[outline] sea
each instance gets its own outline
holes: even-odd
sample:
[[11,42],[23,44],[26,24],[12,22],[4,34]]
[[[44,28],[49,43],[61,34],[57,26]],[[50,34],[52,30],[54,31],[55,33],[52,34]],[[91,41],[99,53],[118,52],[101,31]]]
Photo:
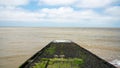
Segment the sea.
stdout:
[[119,68],[120,68],[120,28],[88,28],[70,27],[0,27],[0,68],[17,68],[33,55],[38,51],[42,49],[44,47],[49,43],[54,40],[70,40],[78,44],[96,55],[103,59]]

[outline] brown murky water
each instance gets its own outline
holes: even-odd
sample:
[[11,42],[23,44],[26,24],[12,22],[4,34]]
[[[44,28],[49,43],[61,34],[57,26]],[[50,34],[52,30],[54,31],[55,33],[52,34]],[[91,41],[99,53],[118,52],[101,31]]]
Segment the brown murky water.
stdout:
[[120,65],[120,29],[106,28],[100,28],[102,29],[94,28],[34,28],[12,27],[1,27],[0,30],[0,68],[17,68],[30,57],[35,53],[45,46],[46,45],[53,40],[58,39],[68,39],[73,41],[85,48],[102,58],[111,63],[117,66],[118,68]]

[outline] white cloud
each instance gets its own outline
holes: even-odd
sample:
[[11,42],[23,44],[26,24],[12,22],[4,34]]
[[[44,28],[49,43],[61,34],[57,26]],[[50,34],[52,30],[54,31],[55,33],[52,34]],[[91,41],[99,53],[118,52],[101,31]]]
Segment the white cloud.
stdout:
[[107,7],[111,5],[112,4],[119,4],[120,1],[118,0],[51,0],[53,1],[49,0],[39,0],[39,4],[42,5],[56,6],[67,6],[65,5],[70,6],[72,6],[80,8],[102,8],[100,7],[104,8],[102,7]]
[[87,24],[90,23],[109,23],[117,21],[119,21],[119,18],[117,17],[108,16],[102,15],[94,11],[89,9],[90,10],[83,10],[75,11],[73,8],[69,7],[61,7],[59,8],[54,8],[50,9],[48,8],[44,8],[38,11],[34,12],[27,11],[20,8],[1,8],[0,11],[0,21],[7,21],[11,22],[9,21],[22,22],[41,22],[43,23],[48,22],[63,23],[87,23]]
[[107,8],[105,11],[106,14],[114,16],[119,16],[120,18],[120,7],[119,6],[115,6],[113,7]]
[[58,14],[65,13],[69,13],[74,11],[73,8],[69,7],[61,7],[59,8],[55,8],[51,9],[47,8],[43,8],[42,10],[39,10],[46,13],[53,13]]
[[12,8],[8,9],[4,8],[5,9],[0,9],[0,21],[14,21],[18,22],[22,21],[23,22],[27,22],[32,21],[32,22],[36,21],[40,21],[40,17],[41,18],[45,16],[45,14],[35,12],[31,12],[24,10],[20,8],[14,8],[10,9]]
[[68,17],[66,18],[70,17],[70,16],[73,12],[74,11],[73,8],[67,7],[62,7],[58,8],[55,8],[51,9],[45,8],[39,11],[42,13],[46,13],[48,18],[55,18],[53,17],[58,18],[63,18]]
[[114,1],[111,0],[80,0],[80,1],[76,3],[79,3],[75,6],[82,8],[96,8],[105,7],[109,5]]
[[69,7],[59,7],[61,8],[57,8],[51,9],[45,8],[39,11],[42,13],[43,13],[47,14],[47,18],[58,18],[71,19],[75,19],[88,18],[95,18],[99,16],[100,16],[100,15],[92,10],[83,10],[75,11],[73,8]]
[[[120,7],[118,6],[109,6],[112,4],[118,4],[119,0],[51,0],[39,0],[39,3],[42,5],[39,7],[42,7],[41,9],[37,10],[36,8],[35,11],[31,11],[27,9],[20,8],[20,5],[26,5],[32,0],[0,0],[0,21],[9,22],[39,22],[44,23],[48,22],[61,23],[84,23],[88,24],[95,23],[101,24],[105,23],[109,24],[110,23],[119,22],[120,20]],[[97,11],[93,10],[93,8],[102,8],[105,7],[103,13],[101,13]],[[48,8],[43,8],[44,7],[46,6],[47,4],[47,7]],[[48,6],[52,6],[52,8],[49,8]],[[60,6],[56,8],[53,7],[56,6]],[[27,6],[25,7],[29,7],[31,6]],[[36,1],[37,3],[37,0],[33,0]],[[77,10],[74,9],[77,8]],[[76,8],[71,8],[74,7]],[[70,7],[71,6],[73,7]],[[83,9],[80,9],[81,8]]]
[[39,0],[40,4],[53,5],[70,5],[76,2],[78,0]]
[[25,5],[30,1],[28,0],[0,0],[0,6],[14,6]]

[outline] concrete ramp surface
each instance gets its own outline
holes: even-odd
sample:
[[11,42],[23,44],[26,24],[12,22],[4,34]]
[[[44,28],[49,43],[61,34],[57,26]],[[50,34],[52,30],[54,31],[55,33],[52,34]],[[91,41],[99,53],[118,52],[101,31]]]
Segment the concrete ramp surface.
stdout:
[[102,59],[92,53],[87,50],[83,48],[79,45],[69,40],[55,40],[51,42],[47,45],[41,50],[39,51],[24,63],[18,68],[116,68],[116,67]]

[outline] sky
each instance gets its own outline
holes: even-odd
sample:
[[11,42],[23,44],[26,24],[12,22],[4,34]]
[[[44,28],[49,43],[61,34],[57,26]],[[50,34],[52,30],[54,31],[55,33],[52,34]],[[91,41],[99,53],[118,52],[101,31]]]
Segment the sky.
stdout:
[[24,26],[41,27],[120,27],[120,0],[0,0],[0,26]]

